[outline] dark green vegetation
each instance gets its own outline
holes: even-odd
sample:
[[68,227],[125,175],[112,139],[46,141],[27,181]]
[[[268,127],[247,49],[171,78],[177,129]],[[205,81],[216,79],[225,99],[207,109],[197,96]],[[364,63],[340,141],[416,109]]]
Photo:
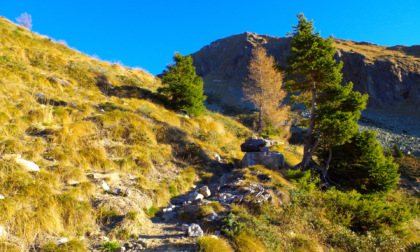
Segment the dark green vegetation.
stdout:
[[413,251],[419,246],[418,239],[418,226],[410,221],[419,215],[419,201],[401,191],[396,191],[386,196],[378,194],[364,195],[355,191],[343,192],[333,189],[325,191],[321,190],[319,176],[309,171],[304,172],[289,170],[287,177],[294,185],[287,183],[280,177],[261,167],[254,167],[244,171],[246,179],[245,184],[254,183],[256,174],[272,174],[272,179],[263,184],[275,191],[275,197],[271,203],[260,205],[249,204],[236,205],[229,214],[225,216],[222,222],[222,232],[228,239],[234,247],[243,246],[238,251],[367,251],[397,251],[402,250]]
[[352,91],[353,83],[341,85],[342,79],[341,70],[343,63],[337,63],[333,58],[335,51],[332,38],[323,39],[319,33],[314,33],[313,21],[309,21],[300,13],[298,25],[294,27],[291,40],[291,55],[287,60],[286,76],[288,89],[293,92],[300,92],[300,95],[294,97],[294,102],[303,102],[312,112],[308,123],[309,131],[305,141],[303,157],[302,162],[296,166],[299,168],[308,169],[313,155],[317,153],[318,160],[322,167],[314,166],[321,172],[322,180],[328,185],[338,185],[328,176],[327,171],[335,175],[341,185],[345,184],[346,188],[367,192],[374,192],[378,191],[387,192],[396,186],[398,180],[397,165],[393,163],[391,158],[386,158],[379,144],[370,133],[357,134],[358,127],[357,122],[360,117],[362,110],[366,108],[367,95],[362,95],[358,92]]
[[163,73],[162,80],[164,87],[158,88],[158,92],[166,95],[168,106],[177,111],[185,110],[190,114],[197,116],[203,115],[206,110],[202,102],[207,98],[204,96],[203,83],[202,78],[196,75],[195,67],[192,65],[193,61],[191,56],[183,56],[177,52],[173,57],[175,64],[167,66],[168,70]]

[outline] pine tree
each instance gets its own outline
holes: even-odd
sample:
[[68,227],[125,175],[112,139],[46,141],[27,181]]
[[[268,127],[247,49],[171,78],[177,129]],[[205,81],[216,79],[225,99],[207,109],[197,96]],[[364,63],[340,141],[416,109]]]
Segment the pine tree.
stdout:
[[272,56],[268,56],[266,49],[259,44],[256,44],[252,51],[252,55],[250,63],[248,66],[249,76],[243,84],[243,88],[245,99],[253,103],[258,110],[258,117],[256,131],[260,133],[263,128],[262,124],[264,119],[275,127],[282,126],[288,121],[289,107],[282,102],[288,93],[282,89],[283,79],[282,73],[275,69],[276,62]]
[[287,88],[292,92],[300,92],[300,95],[293,97],[295,102],[303,102],[311,111],[309,125],[309,131],[304,144],[304,151],[302,161],[297,167],[308,168],[310,160],[317,146],[317,142],[313,140],[314,131],[316,122],[316,112],[317,98],[321,92],[330,87],[340,83],[342,77],[340,71],[342,67],[342,63],[337,64],[333,57],[335,53],[335,49],[332,45],[333,41],[332,38],[324,39],[320,36],[320,33],[314,33],[313,21],[308,21],[303,14],[298,14],[299,21],[297,26],[293,26],[293,32],[288,35],[292,36],[291,41],[291,56],[287,58],[286,76],[287,84]]
[[[380,144],[375,139],[377,133],[370,131],[365,131],[360,133],[356,133],[349,141],[342,145],[333,146],[334,157],[331,161],[331,169],[329,173],[330,177],[337,182],[343,187],[350,190],[355,189],[363,193],[371,193],[380,192],[385,193],[396,187],[399,179],[398,169],[398,165],[394,163],[392,156],[386,157]],[[317,156],[322,160],[326,160],[328,152],[324,150]]]
[[196,75],[196,72],[191,56],[183,56],[179,53],[175,53],[173,57],[175,64],[169,65],[167,67],[167,71],[164,71],[162,81],[165,86],[158,89],[158,92],[165,95],[171,108],[178,111],[181,110],[185,110],[190,114],[197,116],[200,116],[206,112],[203,102],[206,98],[204,95],[203,84],[202,78]]
[[351,82],[349,84],[342,86],[338,83],[336,83],[332,86],[325,89],[318,97],[318,101],[319,105],[316,112],[317,118],[317,122],[315,126],[315,131],[318,135],[315,143],[319,143],[320,147],[328,152],[328,159],[320,159],[325,165],[321,170],[324,181],[328,181],[326,176],[333,156],[333,147],[345,144],[357,133],[358,129],[357,121],[359,120],[361,113],[366,107],[367,95],[362,95],[358,92],[352,91],[353,85]]

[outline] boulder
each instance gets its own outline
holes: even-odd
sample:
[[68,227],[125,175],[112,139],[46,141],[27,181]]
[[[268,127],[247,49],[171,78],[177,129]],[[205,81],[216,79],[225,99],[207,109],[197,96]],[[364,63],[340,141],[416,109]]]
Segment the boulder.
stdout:
[[189,200],[192,201],[200,201],[205,198],[204,197],[201,193],[195,192],[197,193],[194,193],[191,195]]
[[247,152],[239,164],[239,168],[244,168],[256,165],[262,165],[270,169],[276,169],[283,168],[284,166],[284,156],[281,154],[277,152],[271,151],[267,151],[269,152]]
[[194,224],[194,223],[190,225],[189,224],[188,231],[188,236],[193,237],[199,237],[204,235],[204,233],[200,226],[198,224]]
[[242,144],[241,145],[241,151],[246,152],[260,152],[260,148],[267,146],[266,145],[266,141],[265,141],[261,139],[252,139]]
[[205,186],[201,187],[199,191],[201,195],[202,194],[205,198],[206,196],[206,198],[211,196],[211,192],[208,187],[209,186]]
[[18,159],[15,159],[15,162],[19,164],[23,167],[29,171],[40,171],[40,169],[38,165],[31,161],[25,160],[20,158],[16,158]]

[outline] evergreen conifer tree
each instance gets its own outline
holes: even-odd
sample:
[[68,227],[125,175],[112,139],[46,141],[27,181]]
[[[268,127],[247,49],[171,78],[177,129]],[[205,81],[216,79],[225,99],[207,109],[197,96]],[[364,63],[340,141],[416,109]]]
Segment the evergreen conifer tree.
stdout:
[[337,64],[333,57],[335,53],[335,49],[332,45],[333,41],[332,38],[324,39],[320,36],[320,33],[314,33],[313,21],[308,21],[303,14],[298,14],[299,21],[297,26],[293,26],[293,32],[288,35],[292,36],[291,41],[291,56],[286,59],[287,66],[286,71],[287,88],[290,92],[299,92],[301,95],[293,97],[295,102],[303,102],[311,111],[309,125],[309,131],[304,144],[304,151],[302,161],[298,166],[304,168],[308,168],[309,162],[316,148],[317,143],[313,141],[313,136],[315,127],[317,98],[321,92],[330,87],[340,83],[342,77],[340,71],[342,67],[342,63]]
[[206,98],[204,95],[203,84],[202,78],[196,75],[196,71],[191,56],[183,56],[179,53],[175,53],[173,57],[175,64],[169,65],[167,67],[167,71],[164,71],[162,81],[165,86],[158,89],[158,92],[166,96],[170,107],[175,110],[185,110],[190,114],[197,116],[204,114],[205,108],[203,102]]

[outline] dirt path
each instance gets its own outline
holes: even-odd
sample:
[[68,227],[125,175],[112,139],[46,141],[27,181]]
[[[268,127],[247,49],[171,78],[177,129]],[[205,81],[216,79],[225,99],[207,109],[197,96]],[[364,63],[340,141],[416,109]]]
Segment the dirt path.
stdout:
[[160,217],[153,218],[153,224],[149,229],[145,230],[145,233],[138,236],[135,240],[131,241],[132,245],[133,245],[132,249],[128,248],[127,251],[170,251],[195,251],[196,238],[187,237],[175,221],[172,221],[167,223],[163,221]]

